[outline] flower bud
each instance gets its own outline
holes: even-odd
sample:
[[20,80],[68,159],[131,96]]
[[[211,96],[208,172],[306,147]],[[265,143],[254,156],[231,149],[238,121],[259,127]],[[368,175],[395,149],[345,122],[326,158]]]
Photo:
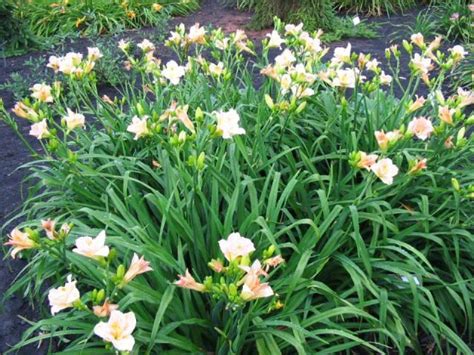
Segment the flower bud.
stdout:
[[455,191],[459,192],[460,190],[460,186],[459,182],[456,178],[452,178],[451,181],[452,187],[453,187]]

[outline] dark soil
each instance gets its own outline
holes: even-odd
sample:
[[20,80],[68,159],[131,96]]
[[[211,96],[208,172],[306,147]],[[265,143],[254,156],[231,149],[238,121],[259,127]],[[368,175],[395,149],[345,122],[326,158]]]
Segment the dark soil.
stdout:
[[[0,184],[2,192],[2,203],[0,207],[0,226],[4,225],[20,206],[22,199],[22,186],[21,182],[25,176],[26,171],[16,169],[21,165],[29,161],[29,154],[15,135],[4,123],[0,121],[0,157],[1,161],[0,170]],[[203,25],[211,24],[215,27],[221,27],[224,31],[231,32],[237,29],[245,29],[246,25],[250,22],[251,14],[247,12],[241,12],[234,9],[225,8],[215,0],[203,0],[201,10],[186,17],[172,19],[169,25],[170,29],[182,22],[187,26],[192,25],[197,22]],[[0,353],[4,352],[12,345],[18,342],[27,325],[18,316],[22,316],[29,319],[34,319],[35,314],[24,299],[19,296],[14,296],[3,305],[3,311],[0,315]],[[354,52],[370,53],[381,61],[384,57],[384,51],[394,37],[394,33],[400,30],[402,25],[413,24],[417,11],[413,11],[405,15],[399,15],[386,18],[371,19],[367,21],[381,24],[379,29],[380,37],[376,39],[350,39]],[[47,58],[53,53],[64,53],[68,51],[87,52],[86,48],[94,43],[91,39],[80,39],[69,42],[49,51],[36,52],[16,57],[0,60],[0,84],[8,81],[12,73],[18,73],[31,78],[31,86],[35,83],[35,73],[26,71],[24,65],[25,61],[31,58]],[[0,294],[3,294],[26,263],[20,260],[11,261],[6,258],[0,261]],[[121,38],[128,38],[136,41],[145,38],[153,38],[158,35],[156,28],[145,28],[140,30],[130,31],[110,37],[110,41],[116,42]],[[15,104],[12,93],[0,90],[0,96],[9,110]],[[246,31],[250,39],[262,39],[269,30],[261,31]],[[158,56],[164,60],[172,56],[170,50],[161,46],[157,49]],[[46,353],[45,347],[38,349],[32,346],[28,349],[24,349],[19,353],[24,354],[28,353],[39,354]],[[11,221],[0,231],[3,238],[19,221]],[[346,46],[348,41],[344,40],[328,44],[332,49],[339,46]],[[26,122],[21,121],[20,125],[23,132],[27,135],[29,129]]]

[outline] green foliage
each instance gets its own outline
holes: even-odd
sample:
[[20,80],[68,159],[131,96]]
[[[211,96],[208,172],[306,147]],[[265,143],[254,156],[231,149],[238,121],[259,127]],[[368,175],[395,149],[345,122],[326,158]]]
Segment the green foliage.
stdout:
[[[387,65],[393,77],[389,82],[381,69],[360,64],[370,58],[354,55],[341,47],[331,62],[320,60],[324,53],[318,37],[294,28],[284,39],[291,52],[278,60],[289,64],[269,65],[267,39],[254,63],[245,61],[242,51],[251,52],[253,47],[241,33],[225,38],[221,31],[214,31],[203,38],[186,33],[182,27],[168,44],[177,50],[183,66],[172,72],[173,63],[159,64],[151,48],[137,54],[125,43],[121,44],[135,74],[121,85],[119,97],[112,101],[100,98],[95,71],[62,75],[64,87],[52,89],[53,103],[25,99],[22,104],[31,110],[26,116],[33,123],[46,122],[49,132],[39,140],[43,147],[36,160],[24,166],[33,185],[20,214],[11,221],[26,220],[19,228],[37,244],[22,253],[30,262],[4,296],[22,292],[42,306],[48,295],[44,288],[60,287],[71,273],[81,293],[81,301],[51,317],[45,310],[44,319],[33,323],[13,352],[25,345],[55,338],[64,351],[97,354],[114,353],[92,330],[101,319],[90,311],[107,297],[124,312],[133,312],[137,319],[134,353],[303,354],[352,352],[389,353],[426,352],[420,341],[426,333],[437,352],[471,353],[467,342],[473,342],[474,260],[474,223],[472,219],[474,190],[473,139],[463,133],[474,121],[462,111],[474,101],[474,94],[462,91],[446,99],[438,91],[458,58],[454,54],[430,53],[406,43],[412,73],[405,84],[399,77],[400,52],[392,47]],[[287,263],[269,271],[268,280],[276,295],[236,305],[207,293],[175,288],[171,283],[188,268],[197,281],[238,297],[241,287],[218,275],[208,280],[210,259],[224,258],[218,242],[237,230],[255,243],[255,255],[268,255],[273,248]],[[110,254],[105,258],[90,259],[72,251],[78,237],[97,234],[106,229]],[[390,159],[399,169],[391,186],[380,181],[372,169],[359,168],[363,152],[375,152],[382,159]],[[134,252],[145,257],[153,269],[125,285],[121,282]],[[235,108],[245,131],[223,139],[225,126],[218,116]],[[435,129],[427,139],[415,138],[409,127],[415,116],[429,116]],[[73,229],[48,238],[39,223],[49,218],[74,225]],[[86,128],[65,128],[66,108],[86,115]],[[426,103],[414,109],[414,100],[423,79],[431,91]],[[437,59],[437,72],[415,66],[429,54]],[[384,147],[376,138],[375,131],[389,131],[397,138]],[[454,110],[451,124],[437,118],[442,105]],[[146,128],[139,136],[131,124],[134,115],[146,120]],[[16,121],[3,107],[0,116],[20,135]],[[254,87],[254,65],[268,74]],[[345,84],[344,74],[353,73],[354,82]],[[74,101],[64,104],[64,92],[70,93]],[[74,69],[84,69],[90,62],[86,58]],[[222,61],[222,73],[210,68]],[[369,77],[364,83],[356,68]],[[403,93],[398,98],[394,93],[395,87]],[[245,266],[245,257],[234,262]],[[185,76],[171,83],[177,73]],[[426,169],[418,163],[427,158]],[[290,79],[290,90],[283,86]]]
[[365,13],[369,15],[376,16],[381,16],[384,14],[392,14],[396,12],[401,10],[405,10],[415,5],[415,0],[335,0],[340,9],[344,9],[349,11],[353,11],[359,13]]
[[452,40],[459,40],[468,43],[474,43],[474,9],[470,10],[468,6],[470,2],[466,0],[447,0],[445,1],[434,1],[433,3],[432,10],[437,18],[435,22],[437,27],[436,32]]

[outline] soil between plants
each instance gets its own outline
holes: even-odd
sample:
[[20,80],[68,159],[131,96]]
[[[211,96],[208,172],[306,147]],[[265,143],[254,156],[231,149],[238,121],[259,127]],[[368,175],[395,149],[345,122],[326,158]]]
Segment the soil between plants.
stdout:
[[[22,181],[25,177],[27,172],[17,168],[30,160],[29,154],[14,133],[0,120],[0,182],[2,201],[0,205],[0,228],[3,243],[7,233],[20,221],[10,221],[9,225],[4,225],[18,210],[26,190],[22,185]],[[215,0],[203,0],[200,10],[186,17],[173,18],[168,25],[169,29],[182,22],[188,27],[196,23],[203,25],[211,24],[215,27],[220,27],[227,32],[232,32],[238,29],[245,29],[250,38],[254,40],[262,39],[270,30],[254,31],[246,30],[246,26],[250,21],[252,14],[224,7]],[[375,39],[353,38],[328,44],[331,49],[341,46],[346,46],[350,41],[354,52],[371,53],[373,57],[383,61],[385,50],[395,38],[394,33],[406,30],[406,25],[413,24],[419,8],[406,14],[387,17],[366,19],[370,22],[379,24],[379,37]],[[28,326],[19,316],[35,320],[36,312],[21,295],[15,295],[0,308],[0,354],[6,351],[20,340],[21,335]],[[94,40],[85,38],[68,42],[48,51],[35,52],[16,57],[0,59],[0,84],[8,81],[12,73],[19,73],[26,77],[31,79],[31,85],[35,84],[35,74],[28,71],[23,63],[31,58],[47,58],[52,54],[65,53],[71,51],[86,52],[88,46],[93,46]],[[6,249],[1,252],[0,267],[0,297],[27,263],[18,259],[13,261],[8,257],[4,257]],[[157,30],[153,28],[145,28],[138,30],[128,31],[108,38],[114,43],[123,37],[136,41],[157,35]],[[20,354],[43,354],[47,353],[46,343],[39,349],[34,344],[19,351]],[[7,109],[13,108],[14,100],[12,93],[0,90],[0,95]],[[159,44],[156,51],[158,57],[165,61],[171,58],[173,53],[168,49]],[[29,125],[24,120],[18,119],[19,125],[24,134],[28,135]],[[105,87],[104,92],[109,88]]]

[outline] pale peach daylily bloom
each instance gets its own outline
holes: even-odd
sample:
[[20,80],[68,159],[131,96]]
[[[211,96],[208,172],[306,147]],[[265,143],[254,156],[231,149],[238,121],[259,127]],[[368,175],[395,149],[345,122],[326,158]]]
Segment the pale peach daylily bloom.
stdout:
[[148,128],[147,122],[148,116],[145,116],[140,119],[137,115],[132,118],[132,123],[127,127],[127,131],[132,133],[135,134],[134,140],[136,140],[149,134],[150,132]]
[[75,243],[76,247],[73,250],[73,252],[87,257],[95,259],[101,257],[107,257],[109,253],[109,247],[105,245],[106,235],[106,231],[101,231],[96,238],[86,237],[81,237],[77,239]]
[[136,318],[134,312],[123,313],[117,310],[113,310],[108,321],[109,322],[99,322],[94,328],[94,333],[107,342],[111,342],[115,349],[119,351],[132,351],[135,343],[135,340],[132,334],[136,326]]
[[150,262],[145,260],[143,256],[139,257],[136,253],[134,253],[130,266],[126,273],[125,273],[123,281],[127,283],[131,281],[137,276],[143,273],[148,272],[154,270],[149,266]]
[[388,158],[385,158],[380,160],[371,166],[371,171],[384,183],[390,186],[393,182],[393,178],[398,174],[399,170],[397,166],[393,164],[392,160]]
[[415,44],[419,47],[420,47],[424,46],[425,42],[424,41],[424,37],[421,33],[411,34],[411,42]]
[[430,120],[425,118],[426,117],[418,117],[409,122],[407,129],[408,132],[413,134],[419,139],[424,140],[428,139],[434,130],[434,129]]
[[275,256],[270,258],[264,261],[265,267],[265,271],[269,271],[267,270],[271,267],[276,267],[281,264],[285,262],[281,255],[277,255]]
[[220,240],[219,243],[220,248],[225,257],[229,262],[239,257],[244,257],[248,255],[255,250],[254,244],[250,239],[243,237],[238,232],[230,234],[228,238]]
[[33,124],[30,128],[29,134],[39,139],[47,138],[50,134],[48,128],[46,119],[43,119],[43,120],[37,123]]
[[12,110],[17,116],[23,118],[35,121],[38,117],[38,113],[34,110],[26,105],[22,102],[17,102]]
[[397,130],[386,132],[386,134],[383,130],[381,131],[375,131],[375,135],[377,142],[379,146],[382,150],[386,150],[388,148],[389,144],[395,142],[400,139],[401,135],[399,131]]
[[46,233],[47,237],[52,240],[56,239],[55,238],[55,221],[51,220],[52,219],[48,219],[46,220],[42,220],[41,223],[43,229]]
[[246,266],[239,266],[242,270],[246,271],[243,281],[244,282],[241,294],[242,299],[248,301],[260,298],[272,296],[274,294],[271,288],[268,283],[261,283],[259,278],[261,275],[265,276],[268,274],[262,268],[262,266],[259,260],[255,260],[253,264],[250,267]]
[[454,124],[453,123],[453,116],[456,111],[455,109],[451,109],[447,106],[441,106],[439,109],[439,113],[438,115],[441,120],[442,121],[450,125]]
[[67,108],[67,114],[64,118],[68,130],[72,130],[78,127],[82,128],[83,127],[85,126],[85,116],[79,113],[74,113],[71,109]]
[[179,280],[175,281],[175,285],[176,285],[180,287],[189,289],[194,290],[199,292],[203,292],[205,290],[205,286],[202,284],[197,282],[189,272],[187,268],[184,275],[178,275],[179,279]]
[[378,155],[374,154],[368,154],[364,152],[360,151],[360,156],[361,154],[359,162],[357,163],[357,167],[362,169],[362,168],[370,171],[371,166],[376,163],[377,159],[378,159]]
[[423,96],[419,97],[420,96],[416,95],[416,99],[413,103],[412,102],[408,108],[408,112],[413,112],[419,109],[423,106],[426,101],[426,100]]
[[427,159],[423,159],[421,160],[417,160],[416,164],[410,169],[408,173],[411,174],[416,174],[422,170],[427,168]]
[[245,129],[240,126],[240,119],[239,115],[235,109],[230,109],[232,110],[226,112],[220,111],[216,113],[217,121],[217,129],[221,132],[224,139],[230,139],[236,135],[242,135],[246,133]]
[[209,73],[217,77],[221,76],[224,72],[224,63],[220,62],[218,64],[210,63],[209,68]]
[[393,80],[392,76],[387,74],[383,71],[382,70],[380,77],[380,84],[383,85],[389,85],[391,84]]
[[27,233],[21,232],[18,228],[14,228],[10,234],[9,239],[4,245],[10,246],[14,247],[12,248],[11,255],[13,259],[15,258],[17,253],[23,250],[31,249],[37,246],[35,242],[31,239]]
[[36,84],[30,89],[32,92],[31,96],[39,101],[47,103],[52,103],[53,101],[53,97],[51,93],[52,90],[51,86],[44,84]]
[[218,273],[222,272],[224,270],[224,266],[221,260],[212,259],[208,264],[211,269]]
[[48,296],[49,303],[51,307],[51,311],[52,315],[53,315],[64,309],[72,307],[74,303],[80,299],[80,295],[79,291],[76,287],[76,281],[72,281],[72,276],[68,275],[67,279],[67,283],[65,285],[49,291]]
[[420,53],[415,53],[415,54],[411,62],[414,68],[422,74],[426,74],[433,69],[432,60],[429,58],[424,57],[419,54]]
[[109,303],[109,299],[106,299],[103,304],[102,306],[97,305],[93,307],[93,313],[98,317],[105,317],[109,316],[111,312],[116,310],[118,309],[118,305]]

